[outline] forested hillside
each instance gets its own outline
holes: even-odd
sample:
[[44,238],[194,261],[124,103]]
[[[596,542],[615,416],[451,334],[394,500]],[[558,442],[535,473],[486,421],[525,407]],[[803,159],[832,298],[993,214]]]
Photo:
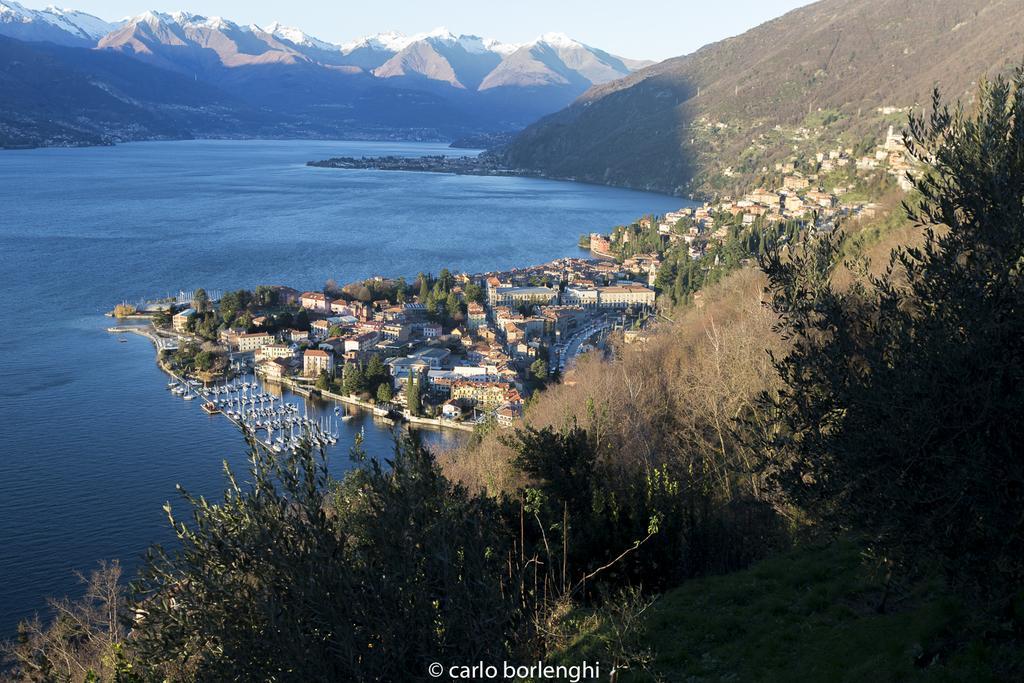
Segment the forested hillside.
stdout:
[[510,165],[600,183],[673,192],[706,189],[711,178],[725,168],[753,170],[809,135],[823,135],[857,145],[865,134],[877,135],[894,110],[927,104],[936,84],[951,98],[970,97],[979,75],[1004,72],[1024,59],[1024,14],[1017,0],[823,0],[762,25],[742,35],[710,45],[690,55],[671,59],[616,81],[591,89],[571,106],[529,127],[501,152]]

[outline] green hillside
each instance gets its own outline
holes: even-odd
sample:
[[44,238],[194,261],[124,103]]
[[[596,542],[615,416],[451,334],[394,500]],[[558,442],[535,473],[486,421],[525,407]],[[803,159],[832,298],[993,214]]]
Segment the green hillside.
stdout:
[[560,652],[559,659],[568,664],[586,660],[606,662],[623,652],[622,643],[646,664],[633,664],[624,680],[709,681],[978,681],[1011,680],[1024,669],[1024,650],[1006,643],[1007,635],[972,621],[972,610],[941,588],[941,583],[921,580],[891,588],[884,611],[877,610],[885,592],[883,579],[864,564],[858,546],[848,541],[823,547],[809,547],[763,561],[746,571],[692,581],[658,598],[643,614],[634,632],[623,637],[622,620],[610,610],[574,615],[582,631]]

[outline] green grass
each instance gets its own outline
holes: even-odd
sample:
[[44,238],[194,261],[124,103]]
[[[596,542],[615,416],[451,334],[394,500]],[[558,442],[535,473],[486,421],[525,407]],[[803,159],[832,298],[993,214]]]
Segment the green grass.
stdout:
[[[660,597],[645,613],[635,641],[650,649],[653,658],[645,674],[634,672],[625,680],[712,681],[978,681],[1015,680],[1024,670],[1024,654],[1018,645],[976,635],[1000,631],[998,624],[985,624],[935,582],[923,582],[893,596],[885,613],[876,610],[882,595],[882,582],[867,571],[855,545],[844,542],[825,547],[799,550],[762,562],[745,571],[693,581]],[[609,618],[600,611],[575,617],[581,631],[558,656],[563,663],[608,659]]]

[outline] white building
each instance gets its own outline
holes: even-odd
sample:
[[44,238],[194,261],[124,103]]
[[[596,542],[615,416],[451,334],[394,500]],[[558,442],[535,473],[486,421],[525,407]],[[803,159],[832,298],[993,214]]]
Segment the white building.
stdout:
[[237,339],[239,352],[246,352],[259,350],[263,347],[274,343],[275,339],[271,334],[263,332],[240,334]]
[[599,306],[609,308],[623,308],[643,306],[653,307],[655,302],[655,291],[641,284],[631,283],[633,284],[619,284],[606,287],[598,288],[599,300]]
[[310,377],[316,377],[322,372],[333,373],[334,369],[333,355],[326,351],[319,349],[309,349],[304,352],[303,357],[303,375]]

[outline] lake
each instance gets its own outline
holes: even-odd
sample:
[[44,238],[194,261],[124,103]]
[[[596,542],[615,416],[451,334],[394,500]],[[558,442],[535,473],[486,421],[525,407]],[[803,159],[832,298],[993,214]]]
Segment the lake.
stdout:
[[[149,341],[131,335],[124,344],[104,330],[112,321],[101,314],[118,302],[203,287],[213,291],[282,283],[301,289],[319,288],[330,277],[342,283],[378,274],[413,277],[419,271],[479,272],[581,254],[575,245],[581,233],[607,229],[647,213],[677,209],[681,200],[659,195],[547,180],[308,168],[305,161],[338,156],[442,154],[456,152],[437,144],[300,141],[191,141],[129,144],[106,148],[0,151],[0,274],[5,287],[0,306],[0,622],[0,638],[11,636],[18,621],[45,607],[45,597],[78,593],[74,571],[89,572],[99,560],[119,558],[131,573],[148,544],[173,540],[161,507],[166,500],[185,510],[175,493],[176,482],[195,493],[215,496],[222,488],[222,461],[244,471],[245,453],[240,433],[223,418],[205,416],[195,402],[184,402],[167,392]],[[346,452],[361,430],[370,455],[388,454],[392,433],[366,415],[344,424],[338,446],[332,450],[331,471],[340,475],[348,466]],[[426,432],[425,441],[441,449],[458,437],[449,432]]]

